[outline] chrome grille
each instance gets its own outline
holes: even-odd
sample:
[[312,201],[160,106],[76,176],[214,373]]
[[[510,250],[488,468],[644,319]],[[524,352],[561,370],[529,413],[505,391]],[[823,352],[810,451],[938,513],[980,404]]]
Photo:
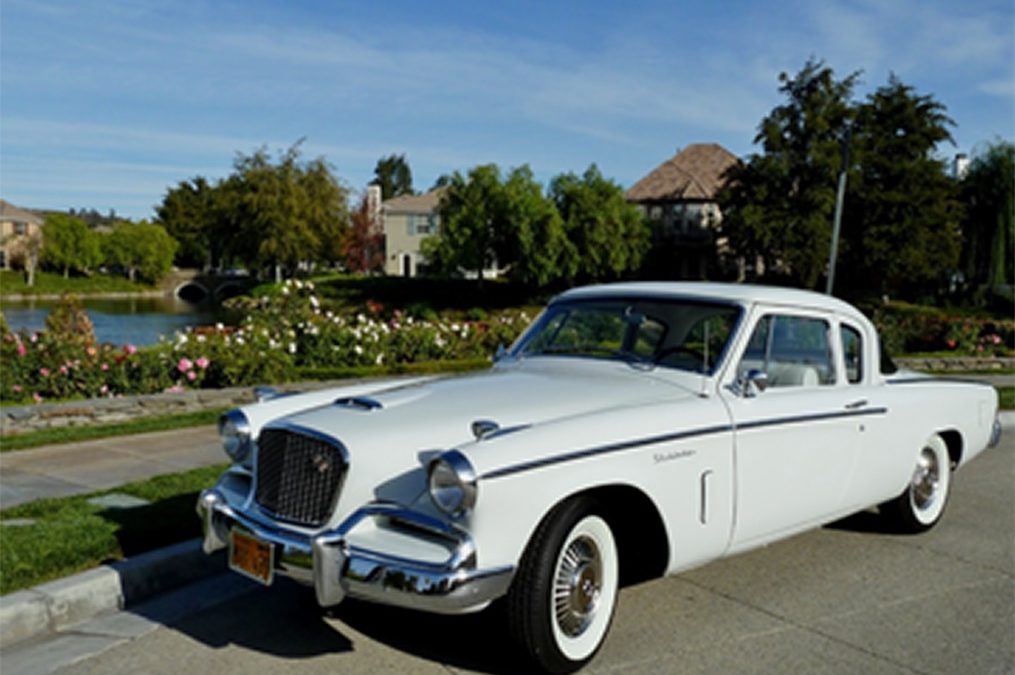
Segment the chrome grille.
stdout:
[[347,467],[341,449],[332,443],[314,436],[285,429],[267,429],[262,431],[258,439],[256,486],[256,499],[259,505],[281,519],[309,526],[320,526],[326,521],[335,505],[340,487]]

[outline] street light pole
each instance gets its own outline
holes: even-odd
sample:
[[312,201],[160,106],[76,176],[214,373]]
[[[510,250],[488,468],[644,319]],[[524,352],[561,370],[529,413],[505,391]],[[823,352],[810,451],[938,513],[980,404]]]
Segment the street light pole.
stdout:
[[832,295],[841,226],[841,222],[850,156],[850,143],[853,129],[851,124],[847,124],[842,143],[842,163],[839,176],[833,224],[833,229],[828,266],[828,274],[825,294]]

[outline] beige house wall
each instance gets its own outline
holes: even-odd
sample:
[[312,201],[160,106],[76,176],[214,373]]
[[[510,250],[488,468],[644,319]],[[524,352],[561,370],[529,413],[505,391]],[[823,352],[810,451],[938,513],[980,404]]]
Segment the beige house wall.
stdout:
[[28,218],[6,216],[0,217],[0,269],[10,270],[12,266],[12,261],[16,261],[24,255],[27,242],[34,238],[41,237],[41,219],[36,217]]

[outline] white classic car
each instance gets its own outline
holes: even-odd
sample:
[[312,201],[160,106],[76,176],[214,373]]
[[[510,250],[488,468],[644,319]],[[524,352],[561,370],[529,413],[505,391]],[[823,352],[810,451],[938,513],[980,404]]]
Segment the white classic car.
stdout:
[[953,473],[999,437],[996,391],[988,386],[891,371],[872,325],[860,312],[842,301],[809,292],[742,285],[691,283],[631,283],[574,289],[555,298],[529,329],[482,374],[357,386],[272,398],[224,414],[220,428],[232,466],[198,502],[207,553],[228,547],[230,567],[267,585],[279,574],[313,584],[320,605],[333,606],[347,596],[438,613],[472,613],[503,597],[510,633],[537,665],[548,672],[569,672],[584,665],[601,646],[611,621],[619,585],[674,573],[787,537],[875,505],[901,533],[924,531],[942,518]]

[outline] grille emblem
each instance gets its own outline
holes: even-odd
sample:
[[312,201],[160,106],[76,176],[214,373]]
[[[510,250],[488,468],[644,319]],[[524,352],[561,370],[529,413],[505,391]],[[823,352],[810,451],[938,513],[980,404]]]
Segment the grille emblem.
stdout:
[[328,472],[331,468],[331,463],[328,457],[322,453],[314,453],[311,457],[311,463],[317,473],[322,475]]

